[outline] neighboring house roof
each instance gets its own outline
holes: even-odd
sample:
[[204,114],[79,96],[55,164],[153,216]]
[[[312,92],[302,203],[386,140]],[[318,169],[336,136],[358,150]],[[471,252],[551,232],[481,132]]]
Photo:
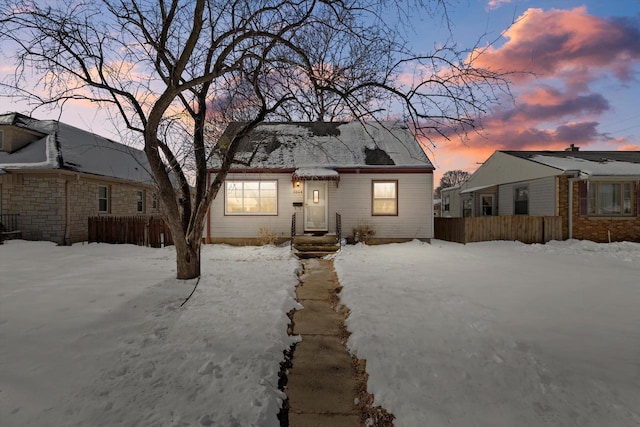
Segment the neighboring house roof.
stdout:
[[535,162],[558,169],[564,172],[577,171],[584,175],[593,176],[619,176],[640,175],[640,151],[503,151],[507,154]]
[[42,135],[41,137],[12,153],[0,151],[0,170],[66,170],[138,182],[149,183],[153,182],[145,153],[141,151],[58,121],[50,120],[38,120],[16,113],[0,114],[0,125],[16,126]]
[[[315,175],[330,178],[334,173],[331,169],[352,168],[378,168],[383,167],[412,168],[430,170],[435,169],[407,125],[399,123],[369,123],[363,124],[359,122],[298,122],[276,123],[266,122],[257,126],[248,138],[241,142],[233,169],[297,169],[296,173],[301,176]],[[231,124],[221,138],[221,142],[230,137],[237,128],[237,124]],[[213,158],[209,164],[213,169],[220,167],[220,158]]]
[[640,151],[496,151],[472,174],[468,181],[462,185],[460,193],[464,194],[507,183],[526,181],[567,174],[584,179],[592,177],[633,177],[640,176]]

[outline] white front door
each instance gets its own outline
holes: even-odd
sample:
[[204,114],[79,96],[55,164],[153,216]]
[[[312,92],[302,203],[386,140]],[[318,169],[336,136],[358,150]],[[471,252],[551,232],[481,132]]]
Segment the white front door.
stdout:
[[311,181],[309,180],[304,183],[305,196],[304,211],[304,225],[305,231],[328,231],[328,221],[327,223],[328,214],[327,191],[328,187],[326,181]]

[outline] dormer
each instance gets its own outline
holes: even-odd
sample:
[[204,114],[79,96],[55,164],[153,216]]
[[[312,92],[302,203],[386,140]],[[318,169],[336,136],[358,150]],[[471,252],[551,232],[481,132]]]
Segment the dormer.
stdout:
[[[20,120],[13,119],[8,123],[4,120],[0,121],[0,151],[11,153],[20,149],[31,143],[43,138],[45,134],[24,127],[19,124]],[[20,118],[19,116],[15,118]]]

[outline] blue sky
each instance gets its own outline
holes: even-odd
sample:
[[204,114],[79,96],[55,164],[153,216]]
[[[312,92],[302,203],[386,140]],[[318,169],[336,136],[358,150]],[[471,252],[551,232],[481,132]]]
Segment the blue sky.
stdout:
[[[495,150],[560,150],[572,143],[584,150],[640,150],[640,0],[601,1],[499,0],[460,0],[450,11],[454,23],[453,30],[455,41],[470,48],[485,33],[485,41],[496,41],[482,63],[497,69],[532,72],[536,75],[517,78],[512,81],[513,102],[506,101],[485,116],[483,135],[472,135],[464,142],[454,137],[449,141],[439,141],[430,154],[438,170],[436,178],[449,169],[462,169],[472,172]],[[421,43],[417,35],[414,43]]]
[[[484,130],[478,135],[473,134],[463,141],[453,135],[449,141],[439,140],[429,154],[437,169],[436,185],[441,174],[451,169],[463,169],[471,172],[495,150],[506,149],[523,150],[562,149],[572,143],[584,150],[640,150],[640,0],[563,0],[450,0],[449,12],[453,40],[462,47],[471,48],[479,39],[483,45],[490,41],[496,42],[480,60],[483,65],[507,71],[529,71],[536,74],[514,78],[512,82],[513,100],[506,99],[483,118]],[[96,105],[67,103],[62,113],[40,110],[34,115],[39,118],[55,118],[113,139],[120,140],[117,131]],[[449,37],[446,28],[429,19],[412,18],[411,42],[416,50],[427,50]],[[26,105],[1,97],[2,111],[31,111]],[[0,66],[0,78],[14,70],[5,64]]]

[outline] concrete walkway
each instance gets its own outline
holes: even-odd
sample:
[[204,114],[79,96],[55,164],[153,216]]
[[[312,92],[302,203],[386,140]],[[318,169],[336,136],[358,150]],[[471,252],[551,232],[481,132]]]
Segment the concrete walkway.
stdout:
[[305,309],[294,312],[292,316],[293,327],[291,333],[302,337],[302,341],[296,345],[287,377],[288,415],[289,427],[361,427],[365,425],[377,427],[393,427],[394,416],[381,407],[373,407],[373,396],[367,393],[366,388],[367,378],[365,362],[351,356],[346,347],[346,342],[349,335],[343,323],[348,313],[348,309],[338,305],[339,301],[338,293],[341,288],[331,260],[313,258],[302,261],[303,271],[301,282],[296,289],[297,299]]
[[287,395],[289,399],[289,426],[294,427],[317,427],[322,426],[345,427],[357,427],[362,426],[358,395],[358,390],[362,388],[362,376],[345,346],[347,334],[344,326],[345,310],[335,310],[338,299],[336,292],[341,289],[331,260],[322,259],[303,260],[304,272],[296,291],[298,301],[304,306],[304,310],[296,311],[293,315],[293,333],[302,337],[302,341],[298,343],[293,354],[292,367],[288,374]]

